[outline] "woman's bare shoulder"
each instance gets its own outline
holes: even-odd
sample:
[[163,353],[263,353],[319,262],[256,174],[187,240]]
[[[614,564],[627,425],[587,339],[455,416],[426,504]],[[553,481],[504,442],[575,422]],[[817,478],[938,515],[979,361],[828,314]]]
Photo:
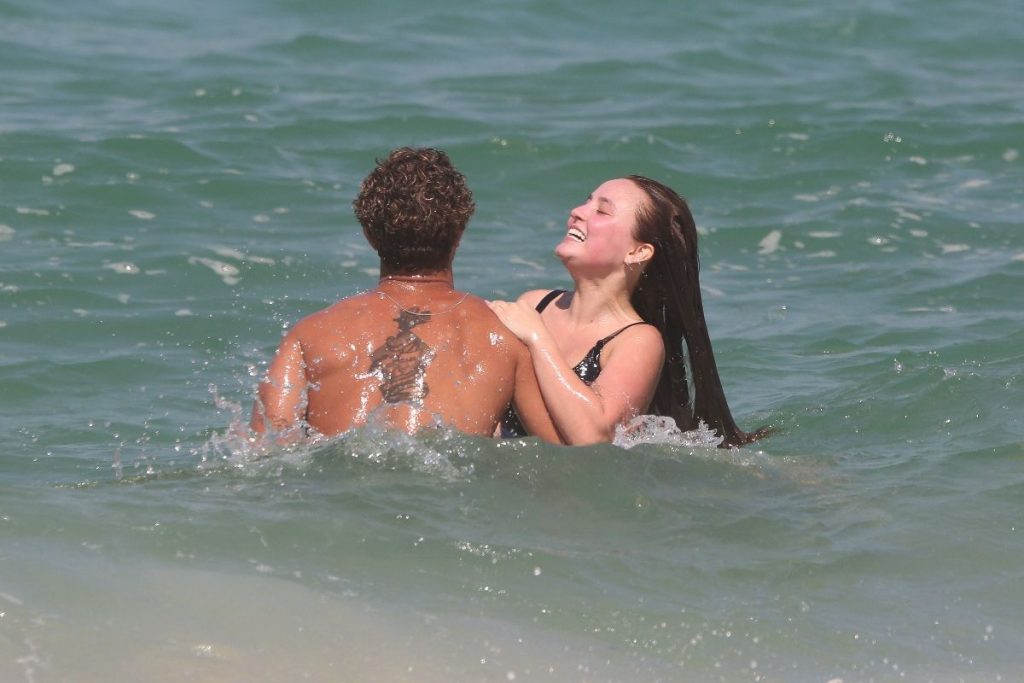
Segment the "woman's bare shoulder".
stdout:
[[517,299],[518,302],[534,307],[547,295],[554,290],[550,289],[534,289],[522,293]]
[[629,326],[616,335],[605,348],[603,360],[610,360],[619,350],[623,351],[623,356],[651,356],[660,364],[664,356],[664,345],[663,338],[659,329],[650,323],[642,323]]

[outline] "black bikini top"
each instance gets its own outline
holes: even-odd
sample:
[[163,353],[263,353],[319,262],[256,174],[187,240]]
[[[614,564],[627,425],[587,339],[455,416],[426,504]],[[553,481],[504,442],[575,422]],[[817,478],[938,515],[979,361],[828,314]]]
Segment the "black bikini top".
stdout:
[[[573,369],[576,375],[588,386],[596,380],[601,373],[600,355],[603,348],[609,341],[626,329],[634,325],[650,323],[637,322],[626,326],[611,334],[597,341],[580,362]],[[506,411],[501,423],[501,434],[503,438],[525,436],[527,433],[511,404]],[[554,300],[566,290],[553,290],[544,296],[536,307],[537,313],[541,312]]]
[[[642,321],[629,324],[597,341],[584,357],[573,369],[575,373],[585,384],[590,385],[597,379],[601,372],[600,355],[604,346],[623,331],[633,326],[650,324]],[[536,307],[537,313],[541,312],[554,300],[566,290],[553,290],[542,298]]]

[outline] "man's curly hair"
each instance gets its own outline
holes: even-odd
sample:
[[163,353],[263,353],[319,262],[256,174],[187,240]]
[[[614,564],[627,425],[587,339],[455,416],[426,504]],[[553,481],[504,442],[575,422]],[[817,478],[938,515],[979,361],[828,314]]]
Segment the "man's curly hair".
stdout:
[[410,272],[440,270],[450,267],[453,252],[475,208],[471,193],[462,174],[453,166],[446,153],[432,148],[415,149],[404,147],[392,151],[364,180],[353,204],[355,213],[371,245],[377,252],[383,264],[394,270]]

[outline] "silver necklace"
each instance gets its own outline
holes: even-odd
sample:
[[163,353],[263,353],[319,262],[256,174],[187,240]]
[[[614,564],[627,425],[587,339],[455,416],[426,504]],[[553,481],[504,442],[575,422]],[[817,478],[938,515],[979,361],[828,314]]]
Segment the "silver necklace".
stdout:
[[456,302],[447,308],[440,311],[429,311],[411,310],[406,308],[384,291],[378,289],[377,293],[388,300],[399,309],[403,312],[410,315],[428,317],[435,315],[441,315],[450,312],[456,308],[468,297],[469,293],[467,292]]

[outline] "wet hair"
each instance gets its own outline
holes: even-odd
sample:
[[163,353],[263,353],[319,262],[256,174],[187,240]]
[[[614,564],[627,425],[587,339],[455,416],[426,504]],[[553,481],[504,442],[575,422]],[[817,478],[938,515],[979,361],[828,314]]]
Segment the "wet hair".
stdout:
[[[699,262],[695,221],[685,200],[669,187],[643,176],[633,175],[627,177],[645,192],[646,200],[637,210],[635,239],[654,245],[654,254],[631,296],[631,303],[641,318],[659,328],[665,346],[666,358],[649,411],[653,414],[673,417],[681,430],[696,429],[700,420],[724,438],[722,446],[735,446],[754,441],[767,435],[772,430],[763,427],[752,433],[744,432],[736,425],[726,400],[718,372],[704,315],[699,280]],[[687,353],[689,358],[694,394],[691,398],[687,376]]]
[[377,252],[384,266],[399,272],[417,272],[442,270],[450,267],[455,248],[475,208],[471,193],[462,174],[453,166],[447,154],[436,149],[403,147],[392,151],[362,182],[359,194],[353,202],[354,211],[371,245]]

